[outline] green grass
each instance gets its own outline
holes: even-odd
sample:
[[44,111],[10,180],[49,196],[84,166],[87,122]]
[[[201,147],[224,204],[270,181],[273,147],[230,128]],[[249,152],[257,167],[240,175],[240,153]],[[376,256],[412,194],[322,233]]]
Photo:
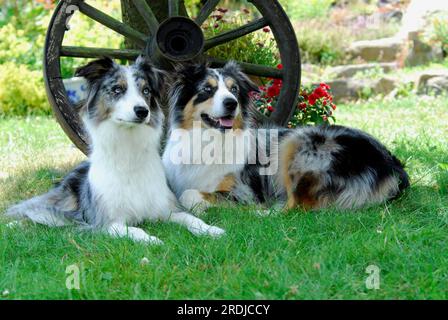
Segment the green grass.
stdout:
[[[91,299],[117,298],[122,299],[204,298],[281,299],[388,299],[447,298],[448,272],[447,240],[448,228],[448,170],[448,139],[446,133],[448,98],[424,98],[413,96],[396,100],[339,106],[337,111],[338,123],[361,128],[377,136],[405,162],[412,180],[412,187],[404,197],[390,204],[351,212],[324,211],[312,213],[298,211],[270,217],[259,217],[246,207],[226,207],[211,209],[204,219],[227,230],[227,235],[221,239],[197,238],[181,227],[171,224],[146,224],[144,228],[164,241],[164,246],[146,246],[126,240],[114,239],[98,234],[80,233],[70,228],[59,229],[29,224],[22,228],[9,228],[0,223],[0,299],[4,290],[9,290],[8,299],[80,298]],[[44,192],[83,157],[70,143],[53,119],[33,117],[25,120],[21,118],[0,119],[0,213],[14,202]],[[67,290],[65,268],[75,263],[82,269],[80,290]],[[367,274],[365,270],[370,264],[380,267],[380,290],[368,290],[365,285]],[[144,265],[140,263],[144,256],[150,261]]]

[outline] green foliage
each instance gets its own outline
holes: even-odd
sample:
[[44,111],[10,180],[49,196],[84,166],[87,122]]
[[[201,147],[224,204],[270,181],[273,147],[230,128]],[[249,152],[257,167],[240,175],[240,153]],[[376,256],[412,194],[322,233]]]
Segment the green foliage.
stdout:
[[325,17],[329,13],[332,4],[335,0],[280,0],[279,2],[284,8],[292,20],[301,20],[314,18]]
[[43,78],[41,71],[29,70],[26,66],[10,62],[0,65],[0,116],[9,115],[48,114],[50,113],[50,108],[45,94]]
[[426,30],[425,35],[424,35],[426,39],[430,44],[434,44],[441,45],[445,53],[448,54],[448,13],[440,13],[436,15],[431,19],[430,26]]
[[[26,64],[30,70],[42,70],[43,49],[46,29],[48,25],[50,18],[49,12],[42,5],[32,4],[25,4],[25,1],[15,1],[16,6],[4,6],[5,13],[0,20],[0,33],[2,38],[0,42],[0,64],[7,62],[14,62],[18,64]],[[20,9],[20,15],[15,11]]]
[[310,20],[310,21],[298,23],[296,26],[297,34],[303,60],[308,63],[323,64],[335,64],[344,62],[346,56],[345,51],[350,40],[350,36],[348,36],[345,28],[335,25],[330,26],[329,24],[320,20]]
[[[279,53],[276,44],[275,40],[268,27],[265,29],[252,33],[240,38],[213,48],[207,52],[210,56],[225,59],[233,59],[238,61],[271,66],[276,66],[280,61]],[[232,11],[224,12],[215,11],[213,15],[206,22],[202,27],[204,31],[206,39],[222,33],[236,28],[247,23],[253,18],[249,11],[238,11]]]
[[[41,3],[19,0],[7,2],[3,9],[4,14],[0,17],[0,32],[1,36],[0,47],[0,115],[48,114],[51,110],[46,98],[43,77],[43,55],[45,36],[53,11]],[[70,21],[70,29],[64,37],[64,45],[84,46],[88,47],[123,48],[123,38],[112,31],[81,14],[76,13]],[[72,77],[76,68],[89,60],[87,59],[63,58],[61,64],[61,71],[63,78]],[[119,1],[105,1],[101,0],[94,5],[115,18],[119,18],[121,14]]]

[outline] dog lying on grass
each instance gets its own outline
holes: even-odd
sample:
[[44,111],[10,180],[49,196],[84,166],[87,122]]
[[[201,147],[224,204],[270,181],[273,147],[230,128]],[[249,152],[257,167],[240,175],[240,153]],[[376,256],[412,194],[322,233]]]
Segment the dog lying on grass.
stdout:
[[130,66],[121,66],[106,58],[94,61],[79,69],[76,75],[86,78],[89,87],[87,101],[82,106],[79,111],[90,140],[90,151],[88,161],[82,163],[65,177],[61,183],[47,193],[14,206],[7,211],[7,215],[16,219],[30,219],[35,222],[52,226],[63,226],[74,222],[92,229],[103,231],[113,236],[130,238],[134,240],[157,244],[162,242],[157,238],[149,235],[143,230],[134,226],[146,220],[158,220],[174,222],[185,226],[195,235],[221,236],[225,230],[207,224],[200,219],[178,209],[178,204],[176,198],[167,185],[159,150],[164,118],[160,105],[160,97],[164,84],[164,74],[152,66],[144,57],[139,57],[135,64]]
[[348,209],[379,203],[395,198],[409,185],[408,176],[399,160],[372,136],[355,129],[339,126],[309,126],[293,129],[277,128],[270,126],[254,128],[249,93],[258,89],[234,62],[230,62],[221,69],[211,69],[202,64],[186,66],[176,72],[177,80],[171,88],[170,115],[169,119],[170,131],[163,159],[170,185],[184,206],[201,211],[223,198],[245,203],[277,204],[286,209],[301,207],[308,209],[316,209],[331,206]]

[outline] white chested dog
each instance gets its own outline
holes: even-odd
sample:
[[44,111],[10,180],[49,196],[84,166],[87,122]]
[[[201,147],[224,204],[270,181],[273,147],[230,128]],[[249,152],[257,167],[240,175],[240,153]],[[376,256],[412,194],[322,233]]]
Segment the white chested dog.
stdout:
[[81,106],[79,111],[90,140],[90,151],[88,161],[84,162],[66,176],[61,183],[47,193],[28,200],[9,209],[6,215],[18,219],[30,219],[38,223],[54,226],[60,226],[75,222],[93,229],[104,231],[113,236],[128,237],[134,240],[152,243],[161,243],[159,239],[135,226],[146,220],[156,220],[169,221],[183,225],[196,235],[218,236],[224,233],[222,229],[208,225],[200,219],[178,209],[176,197],[168,187],[159,150],[164,117],[160,105],[160,94],[164,84],[163,73],[154,67],[145,59],[140,57],[133,66],[121,66],[106,58],[94,61],[79,69],[77,75],[86,79],[89,87],[87,102]]
[[240,69],[236,63],[230,62],[221,69],[211,69],[203,65],[186,66],[175,74],[177,81],[172,85],[170,98],[169,136],[163,159],[169,182],[182,204],[187,208],[198,207],[201,211],[222,198],[248,203],[276,204],[286,208],[302,207],[312,209],[334,206],[341,208],[354,208],[382,202],[397,197],[403,189],[409,186],[408,176],[399,160],[374,138],[360,130],[339,126],[310,126],[288,129],[271,127],[254,129],[252,118],[250,92],[258,89]]

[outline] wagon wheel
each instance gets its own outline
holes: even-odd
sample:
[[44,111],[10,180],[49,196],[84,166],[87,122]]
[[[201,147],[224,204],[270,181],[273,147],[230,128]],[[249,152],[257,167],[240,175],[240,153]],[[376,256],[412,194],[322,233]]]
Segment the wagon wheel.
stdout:
[[[279,125],[286,125],[293,113],[296,105],[301,72],[299,49],[293,28],[287,16],[278,1],[247,0],[257,8],[262,17],[245,25],[205,40],[200,26],[210,16],[220,0],[207,0],[195,19],[188,18],[182,0],[168,0],[168,17],[160,24],[153,8],[162,6],[164,0],[155,0],[150,8],[146,0],[131,0],[133,7],[140,15],[149,35],[130,26],[109,16],[82,0],[61,0],[56,8],[47,31],[44,56],[44,72],[47,94],[58,122],[75,145],[85,153],[87,152],[87,140],[80,121],[69,100],[62,80],[61,67],[64,57],[95,58],[106,56],[119,59],[134,60],[141,53],[149,54],[159,65],[166,67],[169,61],[188,61],[200,56],[208,59],[213,67],[222,66],[227,61],[207,56],[207,50],[269,26],[273,33],[280,55],[283,66],[282,70],[270,67],[238,61],[244,72],[251,75],[263,77],[280,78],[284,81],[275,112],[271,115],[271,119]],[[67,23],[73,14],[83,14],[126,38],[126,43],[132,43],[133,49],[120,49],[62,46],[64,35],[68,32]]]

